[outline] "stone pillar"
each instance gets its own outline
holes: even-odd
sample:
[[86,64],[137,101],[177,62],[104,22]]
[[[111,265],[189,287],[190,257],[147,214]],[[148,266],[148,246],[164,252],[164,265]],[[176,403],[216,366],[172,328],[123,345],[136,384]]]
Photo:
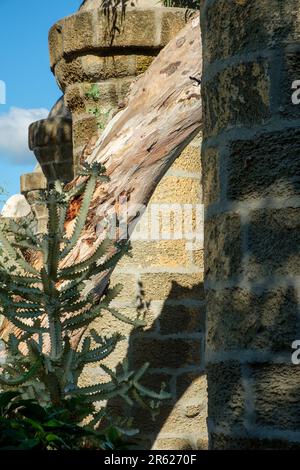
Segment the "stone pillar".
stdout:
[[[172,399],[163,405],[162,412],[155,423],[142,409],[128,411],[129,415],[134,414],[144,440],[143,446],[164,449],[204,448],[207,444],[206,419],[206,386],[203,364],[205,309],[203,289],[202,204],[201,200],[199,139],[196,139],[182,154],[159,185],[140,224],[141,239],[137,239],[138,227],[132,242],[133,258],[125,258],[119,263],[111,280],[111,285],[121,282],[124,288],[115,304],[121,312],[132,317],[136,315],[136,299],[142,287],[145,300],[151,302],[146,318],[147,326],[144,332],[133,332],[132,328],[110,318],[98,319],[93,326],[103,333],[108,335],[117,330],[129,337],[109,359],[109,366],[113,367],[127,356],[131,367],[135,368],[148,361],[152,364],[147,380],[150,386],[157,389],[164,380],[172,394]],[[118,31],[112,39],[106,18],[100,8],[80,12],[60,21],[52,27],[49,38],[52,70],[65,94],[65,102],[72,114],[73,125],[74,164],[76,165],[84,147],[92,136],[99,135],[109,119],[120,108],[130,85],[136,76],[144,72],[160,50],[185,24],[185,9],[165,8],[132,9],[128,7],[124,19],[119,18]],[[197,240],[181,237],[175,240],[161,239],[161,230],[157,239],[151,239],[151,218],[160,205],[164,203],[169,219],[176,217],[167,211],[174,210],[183,225],[184,211],[187,215],[186,226],[191,219],[192,229],[201,236]],[[85,368],[81,382],[90,385],[101,372],[98,366]],[[118,408],[115,412],[124,414],[124,408]]]
[[203,85],[203,134],[202,160],[204,176],[205,224],[205,283],[208,305],[206,358],[208,379],[208,404],[210,447],[214,449],[267,449],[300,447],[300,367],[292,364],[292,342],[300,338],[299,319],[300,231],[299,164],[300,108],[292,103],[292,83],[300,78],[300,45],[299,0],[202,0],[201,11],[204,60]]
[[101,8],[89,10],[83,10],[56,23],[51,29],[49,34],[50,60],[51,67],[57,81],[65,94],[65,102],[72,115],[73,121],[73,132],[74,162],[75,168],[85,145],[92,136],[99,135],[112,115],[121,107],[130,85],[136,76],[144,72],[158,53],[185,24],[185,9],[170,8],[152,8],[144,9],[128,7],[124,18],[119,11],[117,22],[113,31],[110,21]]
[[37,203],[40,191],[44,190],[57,178],[64,182],[69,182],[74,176],[73,165],[72,124],[71,116],[65,105],[61,97],[53,107],[49,114],[48,118],[32,123],[29,128],[29,147],[34,153],[39,163],[34,172],[21,175],[21,191],[30,204],[38,221],[38,232],[46,231],[48,214],[46,206]]

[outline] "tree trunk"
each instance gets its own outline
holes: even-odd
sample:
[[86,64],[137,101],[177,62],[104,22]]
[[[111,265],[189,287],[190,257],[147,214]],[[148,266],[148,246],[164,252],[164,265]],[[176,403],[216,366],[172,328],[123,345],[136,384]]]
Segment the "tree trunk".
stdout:
[[[97,142],[93,141],[86,147],[82,159],[90,163],[99,162],[105,166],[110,179],[109,183],[98,185],[93,197],[85,230],[78,243],[66,260],[65,266],[86,259],[93,251],[98,238],[104,236],[103,222],[113,211],[117,215],[117,226],[124,215],[121,203],[126,199],[127,225],[132,230],[146,206],[157,185],[170,166],[199,131],[201,127],[202,114],[201,110],[200,79],[202,65],[199,20],[198,14],[161,52],[146,72],[133,83],[124,107],[111,121]],[[80,204],[81,200],[73,200],[66,226],[67,233],[71,232]],[[103,292],[109,282],[110,272],[97,281],[99,295]],[[7,336],[11,325],[4,324],[2,328],[1,337]],[[127,235],[120,229],[113,237],[117,240]],[[78,177],[70,184],[77,185],[82,181],[82,177]],[[41,259],[30,259],[35,266],[39,266]],[[81,336],[81,332],[74,337],[75,347]]]

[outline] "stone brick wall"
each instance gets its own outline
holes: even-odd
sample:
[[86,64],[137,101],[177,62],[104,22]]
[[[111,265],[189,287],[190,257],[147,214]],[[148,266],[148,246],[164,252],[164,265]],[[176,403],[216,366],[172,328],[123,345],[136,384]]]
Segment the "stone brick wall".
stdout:
[[202,0],[201,11],[204,58],[203,91],[204,140],[202,154],[204,180],[205,220],[205,267],[208,310],[206,356],[208,380],[208,404],[210,444],[211,449],[239,448],[294,448],[300,445],[300,408],[299,367],[291,363],[292,342],[300,338],[299,321],[300,230],[299,165],[299,107],[293,105],[291,99],[291,83],[300,78],[300,53],[299,0]]
[[[135,231],[132,243],[133,258],[124,258],[118,266],[111,280],[111,284],[121,283],[125,286],[115,304],[122,313],[135,317],[138,296],[144,291],[144,300],[150,303],[146,316],[147,326],[144,332],[133,331],[130,327],[108,318],[97,320],[93,326],[107,334],[120,330],[127,338],[108,361],[111,368],[127,357],[131,367],[137,367],[147,361],[151,363],[147,384],[157,389],[163,380],[172,394],[172,399],[163,405],[162,412],[156,422],[151,421],[150,414],[138,409],[125,409],[124,404],[112,402],[107,405],[116,413],[133,415],[144,439],[142,446],[164,449],[207,448],[206,415],[206,383],[204,368],[205,306],[203,283],[203,215],[200,156],[199,150],[201,135],[186,148],[156,189],[147,210]],[[49,36],[51,67],[64,93],[65,103],[72,114],[73,126],[72,130],[74,167],[75,171],[83,148],[92,136],[99,135],[111,116],[121,107],[130,85],[137,75],[145,71],[159,51],[185,24],[185,9],[159,8],[135,9],[129,8],[116,36],[111,38],[102,10],[96,9],[80,12],[60,21],[52,27]],[[161,204],[175,208],[181,224],[191,224],[192,236],[175,239],[162,239],[162,230],[173,230],[173,219],[176,215],[169,214],[169,226],[165,225],[159,229],[157,240],[150,238],[154,211],[158,211]],[[86,368],[81,379],[83,384],[91,384],[101,372],[98,366]]]
[[[205,309],[203,282],[203,239],[192,242],[184,239],[172,240],[147,241],[135,240],[134,232],[132,244],[133,259],[124,258],[117,267],[112,278],[112,283],[123,283],[125,291],[115,303],[121,313],[134,315],[139,284],[141,282],[145,300],[151,303],[146,315],[147,327],[143,333],[130,331],[129,345],[124,344],[130,365],[135,368],[147,361],[151,364],[150,374],[147,381],[148,385],[158,387],[161,381],[165,382],[172,394],[172,399],[163,405],[161,413],[156,422],[151,422],[150,415],[139,408],[133,412],[142,431],[146,446],[158,449],[174,449],[207,448],[207,434],[206,379],[204,373]],[[194,210],[198,209],[196,230],[203,231],[200,177],[199,139],[196,139],[183,153],[159,184],[137,229],[146,236],[156,204],[191,204]],[[125,327],[128,336],[129,328]],[[129,414],[133,411],[127,410]]]

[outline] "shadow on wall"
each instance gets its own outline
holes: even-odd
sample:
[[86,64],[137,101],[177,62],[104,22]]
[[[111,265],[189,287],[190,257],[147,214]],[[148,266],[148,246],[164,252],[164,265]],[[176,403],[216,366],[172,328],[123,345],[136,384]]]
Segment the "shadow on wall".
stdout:
[[163,381],[166,385],[166,390],[171,392],[172,398],[163,402],[157,420],[152,420],[150,411],[137,405],[131,407],[124,405],[124,401],[120,399],[113,399],[108,402],[108,408],[113,415],[118,416],[134,417],[134,426],[140,430],[138,446],[143,449],[150,449],[153,445],[161,449],[195,449],[207,448],[206,429],[207,404],[206,393],[206,381],[204,368],[205,301],[196,301],[191,299],[199,298],[199,292],[203,292],[203,284],[189,288],[183,287],[173,281],[169,295],[164,303],[160,314],[148,329],[143,331],[136,329],[132,331],[130,336],[127,357],[130,369],[135,370],[148,361],[151,365],[145,376],[143,384],[156,391],[160,390]]

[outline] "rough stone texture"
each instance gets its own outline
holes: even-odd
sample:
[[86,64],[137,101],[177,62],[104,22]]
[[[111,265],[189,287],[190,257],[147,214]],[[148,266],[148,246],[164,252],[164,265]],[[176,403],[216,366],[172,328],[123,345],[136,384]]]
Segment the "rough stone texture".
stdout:
[[[211,364],[207,366],[207,376],[209,396],[208,397],[208,412],[209,420],[213,422],[214,425],[219,426],[228,431],[234,427],[235,429],[243,427],[245,400],[244,392],[242,382],[242,375],[240,366],[238,362],[226,362],[228,363]],[[220,394],[220,389],[222,386],[222,394]]]
[[[133,6],[145,8],[146,7],[147,8],[161,6],[163,2],[158,0],[132,0],[130,4]],[[95,8],[99,8],[102,4],[102,0],[84,0],[80,6],[80,10],[87,11],[87,10],[91,10]]]
[[[300,137],[300,133],[299,129],[292,129],[281,132],[265,134],[256,138],[254,143],[253,140],[239,140],[232,142],[229,153],[227,166],[228,178],[228,198],[234,200],[245,200],[249,198],[270,197],[288,197],[299,196],[300,192],[300,161],[298,157],[300,149],[299,141]],[[282,158],[283,148],[285,153],[285,158]]]
[[242,249],[241,224],[239,214],[222,214],[206,221],[205,228],[205,256],[210,260],[206,264],[206,278],[210,280],[219,280],[238,275],[242,269],[241,263],[242,259]]
[[249,62],[226,68],[214,76],[214,80],[203,84],[203,111],[206,117],[203,124],[206,135],[215,134],[219,132],[239,125],[250,126],[256,123],[262,123],[270,117],[270,109],[268,64],[261,60],[255,62]]
[[[64,105],[61,97],[53,107],[47,119],[41,120],[31,124],[29,128],[29,149],[33,151],[48,182],[50,183],[58,178],[66,182],[73,178],[73,163],[72,130],[72,119],[68,110]],[[27,186],[24,190],[24,192],[38,188]]]
[[[189,145],[171,168],[154,193],[147,210],[137,226],[132,239],[132,258],[123,257],[111,279],[111,286],[120,283],[125,287],[114,304],[120,312],[132,318],[136,315],[136,299],[143,289],[143,298],[150,302],[146,315],[146,327],[144,331],[135,331],[129,326],[112,319],[108,314],[96,320],[93,326],[108,335],[117,330],[129,337],[109,360],[110,367],[114,367],[127,355],[131,368],[149,360],[151,367],[148,385],[159,390],[161,381],[165,381],[173,397],[170,403],[164,404],[161,416],[153,423],[149,415],[138,410],[133,411],[112,400],[108,405],[114,412],[134,414],[141,428],[144,446],[152,445],[157,449],[181,449],[207,446],[206,418],[207,414],[206,385],[204,378],[203,336],[205,328],[205,313],[203,279],[203,219],[199,143],[201,135]],[[90,137],[99,135],[110,119],[118,110],[124,108],[124,100],[131,84],[135,77],[146,70],[159,51],[185,24],[185,9],[169,8],[149,8],[127,9],[123,22],[119,11],[117,20],[119,29],[112,37],[106,18],[95,2],[86,1],[80,13],[60,21],[50,29],[49,39],[51,66],[64,93],[65,102],[73,118],[72,134],[74,166],[75,170],[83,149]],[[173,239],[176,218],[172,210],[158,227],[156,240],[152,238],[151,231],[160,203],[172,207],[179,216],[184,235]],[[90,368],[85,370],[81,380],[82,384],[92,384],[97,368]],[[185,375],[185,380],[180,380],[180,389],[175,387],[176,377]],[[189,218],[183,224],[184,210],[188,210]]]
[[299,183],[299,106],[292,105],[292,82],[299,79],[299,0],[202,0],[201,5],[201,25],[204,48],[203,93],[204,108],[202,164],[206,211],[204,252],[207,294],[207,335],[208,405],[210,449],[299,449],[299,370],[291,364],[292,342],[299,339],[299,228],[300,212]]
[[206,169],[205,179],[203,177],[203,200],[204,204],[208,205],[213,203],[219,200],[220,194],[220,178],[219,157],[218,153],[215,149],[211,148],[203,152],[202,159],[203,164]]
[[193,340],[177,338],[173,339],[161,339],[147,338],[147,334],[142,337],[133,338],[131,350],[132,359],[131,361],[134,368],[141,367],[146,362],[150,362],[152,368],[162,368],[167,367],[176,370],[181,367],[196,366],[201,362],[201,357],[200,353],[201,347],[201,342],[198,340]]
[[169,305],[166,304],[164,311],[159,320],[159,325],[161,334],[175,334],[179,331],[182,333],[205,333],[205,311],[204,307],[191,307],[183,305],[176,305],[175,309],[173,304]]
[[280,364],[273,365],[265,364],[252,366],[251,371],[251,377],[253,381],[255,417],[255,421],[257,425],[285,430],[298,429],[300,425],[300,389],[299,385],[300,373],[299,367],[291,364],[284,365]]
[[175,272],[167,272],[163,273],[145,273],[141,275],[141,281],[146,294],[146,299],[151,300],[173,299],[180,300],[187,299],[204,300],[203,278],[203,274],[202,272],[194,274],[195,273],[178,274]]
[[268,276],[269,274],[286,276],[290,275],[299,276],[300,272],[300,225],[299,208],[288,208],[259,210],[252,213],[249,225],[249,256],[250,260],[247,271],[252,278],[259,277]]
[[[291,351],[291,345],[298,333],[298,302],[296,289],[290,288],[279,288],[275,290],[256,293],[241,289],[225,289],[224,291],[207,293],[208,307],[207,338],[207,348],[215,352],[239,350],[241,347],[245,349],[260,349],[264,351]],[[229,325],[228,335],[223,333]]]
[[258,50],[268,49],[281,44],[286,45],[293,41],[297,41],[299,37],[300,22],[298,16],[298,9],[299,5],[297,0],[260,0],[231,1],[225,0],[220,0],[208,6],[205,20],[210,27],[205,31],[206,39],[206,43],[204,51],[206,61],[212,63],[217,60],[229,58],[234,55],[246,52],[254,52]]
[[30,191],[34,191],[37,190],[37,191],[46,189],[47,185],[47,181],[40,168],[33,173],[30,173],[21,175],[20,181],[21,189],[22,194],[26,194]]
[[31,205],[33,211],[38,221],[38,231],[43,232],[47,226],[47,208],[35,202],[39,197],[39,192],[47,189],[48,185],[58,178],[67,183],[74,176],[73,167],[72,124],[71,114],[65,106],[62,97],[55,104],[51,110],[47,119],[42,120],[32,123],[29,128],[29,149],[33,151],[39,163],[34,172],[22,175],[20,181],[21,191]]
[[63,55],[89,51],[102,52],[116,50],[121,50],[125,47],[152,51],[158,50],[165,46],[170,40],[177,33],[182,29],[185,19],[185,13],[184,9],[151,8],[135,8],[127,7],[124,18],[118,9],[116,28],[112,32],[112,25],[101,8],[80,12],[75,15],[70,16],[56,23],[51,29],[49,35],[49,40],[51,48],[50,55],[51,67],[54,68]]

